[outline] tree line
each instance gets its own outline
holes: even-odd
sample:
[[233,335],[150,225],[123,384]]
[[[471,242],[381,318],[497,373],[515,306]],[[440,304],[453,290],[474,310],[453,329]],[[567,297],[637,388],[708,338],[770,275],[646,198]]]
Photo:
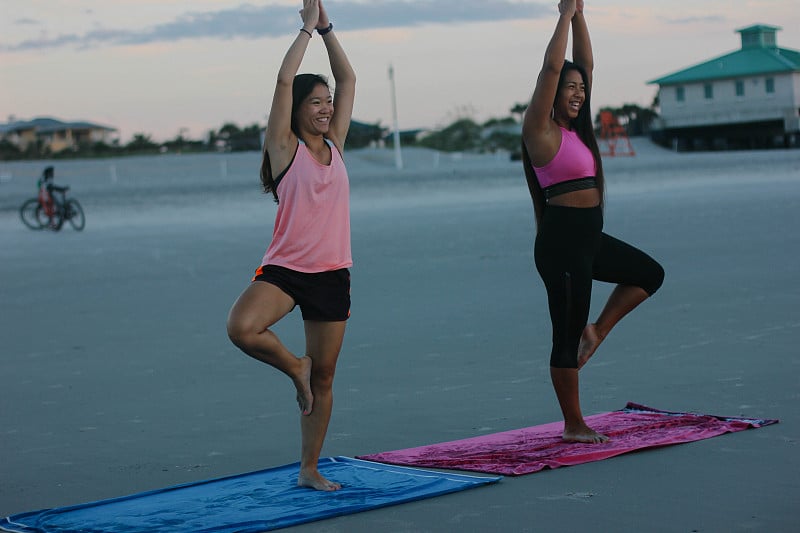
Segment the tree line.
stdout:
[[[47,158],[57,159],[107,157],[169,153],[261,151],[263,126],[255,123],[242,127],[228,121],[217,129],[209,131],[203,140],[190,139],[183,128],[173,139],[162,142],[155,142],[150,134],[138,132],[127,144],[97,142],[80,144],[72,148],[51,154],[41,143],[32,143],[24,152],[6,140],[0,141],[0,160],[38,159]],[[509,111],[509,116],[490,119],[479,124],[470,116],[471,112],[462,110],[449,125],[429,131],[421,130],[401,132],[401,145],[406,146],[419,146],[447,152],[461,151],[490,152],[502,150],[514,153],[519,151],[521,123],[527,104],[517,103]],[[599,111],[611,111],[630,136],[646,135],[649,131],[650,125],[657,116],[655,100],[651,108],[643,108],[635,104],[626,104],[618,108],[604,107]],[[369,146],[392,146],[392,132],[378,123],[371,124],[352,121],[347,141],[348,148],[361,148]],[[600,124],[598,111],[596,124]]]
[[[422,135],[413,144],[442,151],[466,151],[489,152],[504,150],[514,154],[520,151],[520,134],[522,119],[528,103],[517,103],[510,110],[510,116],[502,118],[494,118],[479,124],[469,117],[461,117],[446,127]],[[643,108],[635,104],[626,104],[620,107],[603,107],[597,113],[595,120],[597,127],[596,133],[600,135],[600,112],[610,111],[625,130],[628,136],[639,136],[648,134],[653,121],[658,115],[653,104],[650,108]]]

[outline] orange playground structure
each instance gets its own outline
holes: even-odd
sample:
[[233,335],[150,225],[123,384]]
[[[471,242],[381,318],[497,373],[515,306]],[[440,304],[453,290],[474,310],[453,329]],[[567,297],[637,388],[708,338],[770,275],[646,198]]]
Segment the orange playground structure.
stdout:
[[601,155],[610,157],[621,156],[635,156],[635,152],[631,144],[624,127],[620,125],[615,115],[609,111],[600,111],[601,131],[598,140]]

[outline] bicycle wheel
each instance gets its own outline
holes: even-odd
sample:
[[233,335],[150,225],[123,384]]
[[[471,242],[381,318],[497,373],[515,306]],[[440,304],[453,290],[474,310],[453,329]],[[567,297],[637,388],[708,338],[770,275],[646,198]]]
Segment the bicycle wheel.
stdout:
[[40,205],[35,208],[35,217],[38,223],[42,229],[49,228],[50,221],[50,217],[46,213],[45,209]]
[[85,218],[83,210],[78,201],[74,199],[69,199],[65,207],[65,217],[76,231],[82,231],[85,226]]
[[44,227],[39,218],[37,209],[41,209],[37,198],[32,198],[25,201],[20,208],[19,213],[22,221],[29,229],[40,230]]
[[35,214],[37,220],[41,226],[41,227],[55,231],[59,231],[63,224],[63,212],[58,206],[54,206],[52,217],[48,216],[47,211],[43,206],[39,205],[36,209]]

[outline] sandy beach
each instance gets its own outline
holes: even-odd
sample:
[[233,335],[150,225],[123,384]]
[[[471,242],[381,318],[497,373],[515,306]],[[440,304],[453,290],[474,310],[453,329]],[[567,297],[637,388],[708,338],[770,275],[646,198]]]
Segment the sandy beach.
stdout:
[[[0,350],[2,377],[0,412],[0,516],[80,503],[295,462],[300,458],[298,417],[290,380],[241,354],[227,339],[224,323],[230,306],[248,282],[268,243],[276,206],[257,189],[258,154],[56,163],[56,173],[82,202],[88,219],[85,231],[35,232],[23,227],[14,208],[30,195],[43,163],[2,163],[0,174],[12,177],[0,184]],[[500,481],[489,487],[299,526],[297,532],[631,531],[668,532],[797,531],[800,494],[800,360],[796,355],[800,324],[800,232],[800,150],[676,154],[634,138],[637,157],[605,159],[607,186],[605,231],[642,248],[663,263],[667,276],[661,291],[621,323],[582,372],[582,402],[585,415],[623,408],[628,400],[665,410],[780,419],[778,425]],[[520,165],[501,155],[439,155],[423,150],[406,150],[404,170],[393,169],[390,151],[365,150],[346,154],[351,176],[353,249],[352,312],[336,376],[334,412],[323,456],[354,456],[469,437],[556,421],[560,415],[548,374],[549,326],[544,289],[533,265],[534,216]],[[303,349],[302,323],[297,310],[276,328],[290,349]],[[591,317],[595,317],[611,287],[596,283]]]

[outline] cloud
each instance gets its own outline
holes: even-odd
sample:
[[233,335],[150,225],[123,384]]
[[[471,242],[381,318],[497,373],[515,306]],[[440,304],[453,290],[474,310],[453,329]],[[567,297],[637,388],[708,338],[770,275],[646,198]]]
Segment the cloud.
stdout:
[[[256,38],[282,36],[301,27],[297,6],[257,6],[245,4],[238,7],[225,10],[187,13],[171,21],[139,30],[95,30],[82,34],[63,34],[52,38],[44,37],[7,44],[0,44],[0,51],[16,52],[73,46],[82,49],[105,45],[130,45],[206,38],[213,39]],[[552,14],[551,6],[545,7],[540,3],[503,0],[425,0],[356,2],[351,0],[333,3],[329,8],[332,20],[337,21],[337,28],[348,30],[407,27],[429,24],[460,23],[528,19]]]
[[663,17],[659,17],[659,20],[667,24],[682,25],[701,23],[715,23],[724,22],[727,20],[724,16],[712,15],[706,16],[698,16],[678,18]]

